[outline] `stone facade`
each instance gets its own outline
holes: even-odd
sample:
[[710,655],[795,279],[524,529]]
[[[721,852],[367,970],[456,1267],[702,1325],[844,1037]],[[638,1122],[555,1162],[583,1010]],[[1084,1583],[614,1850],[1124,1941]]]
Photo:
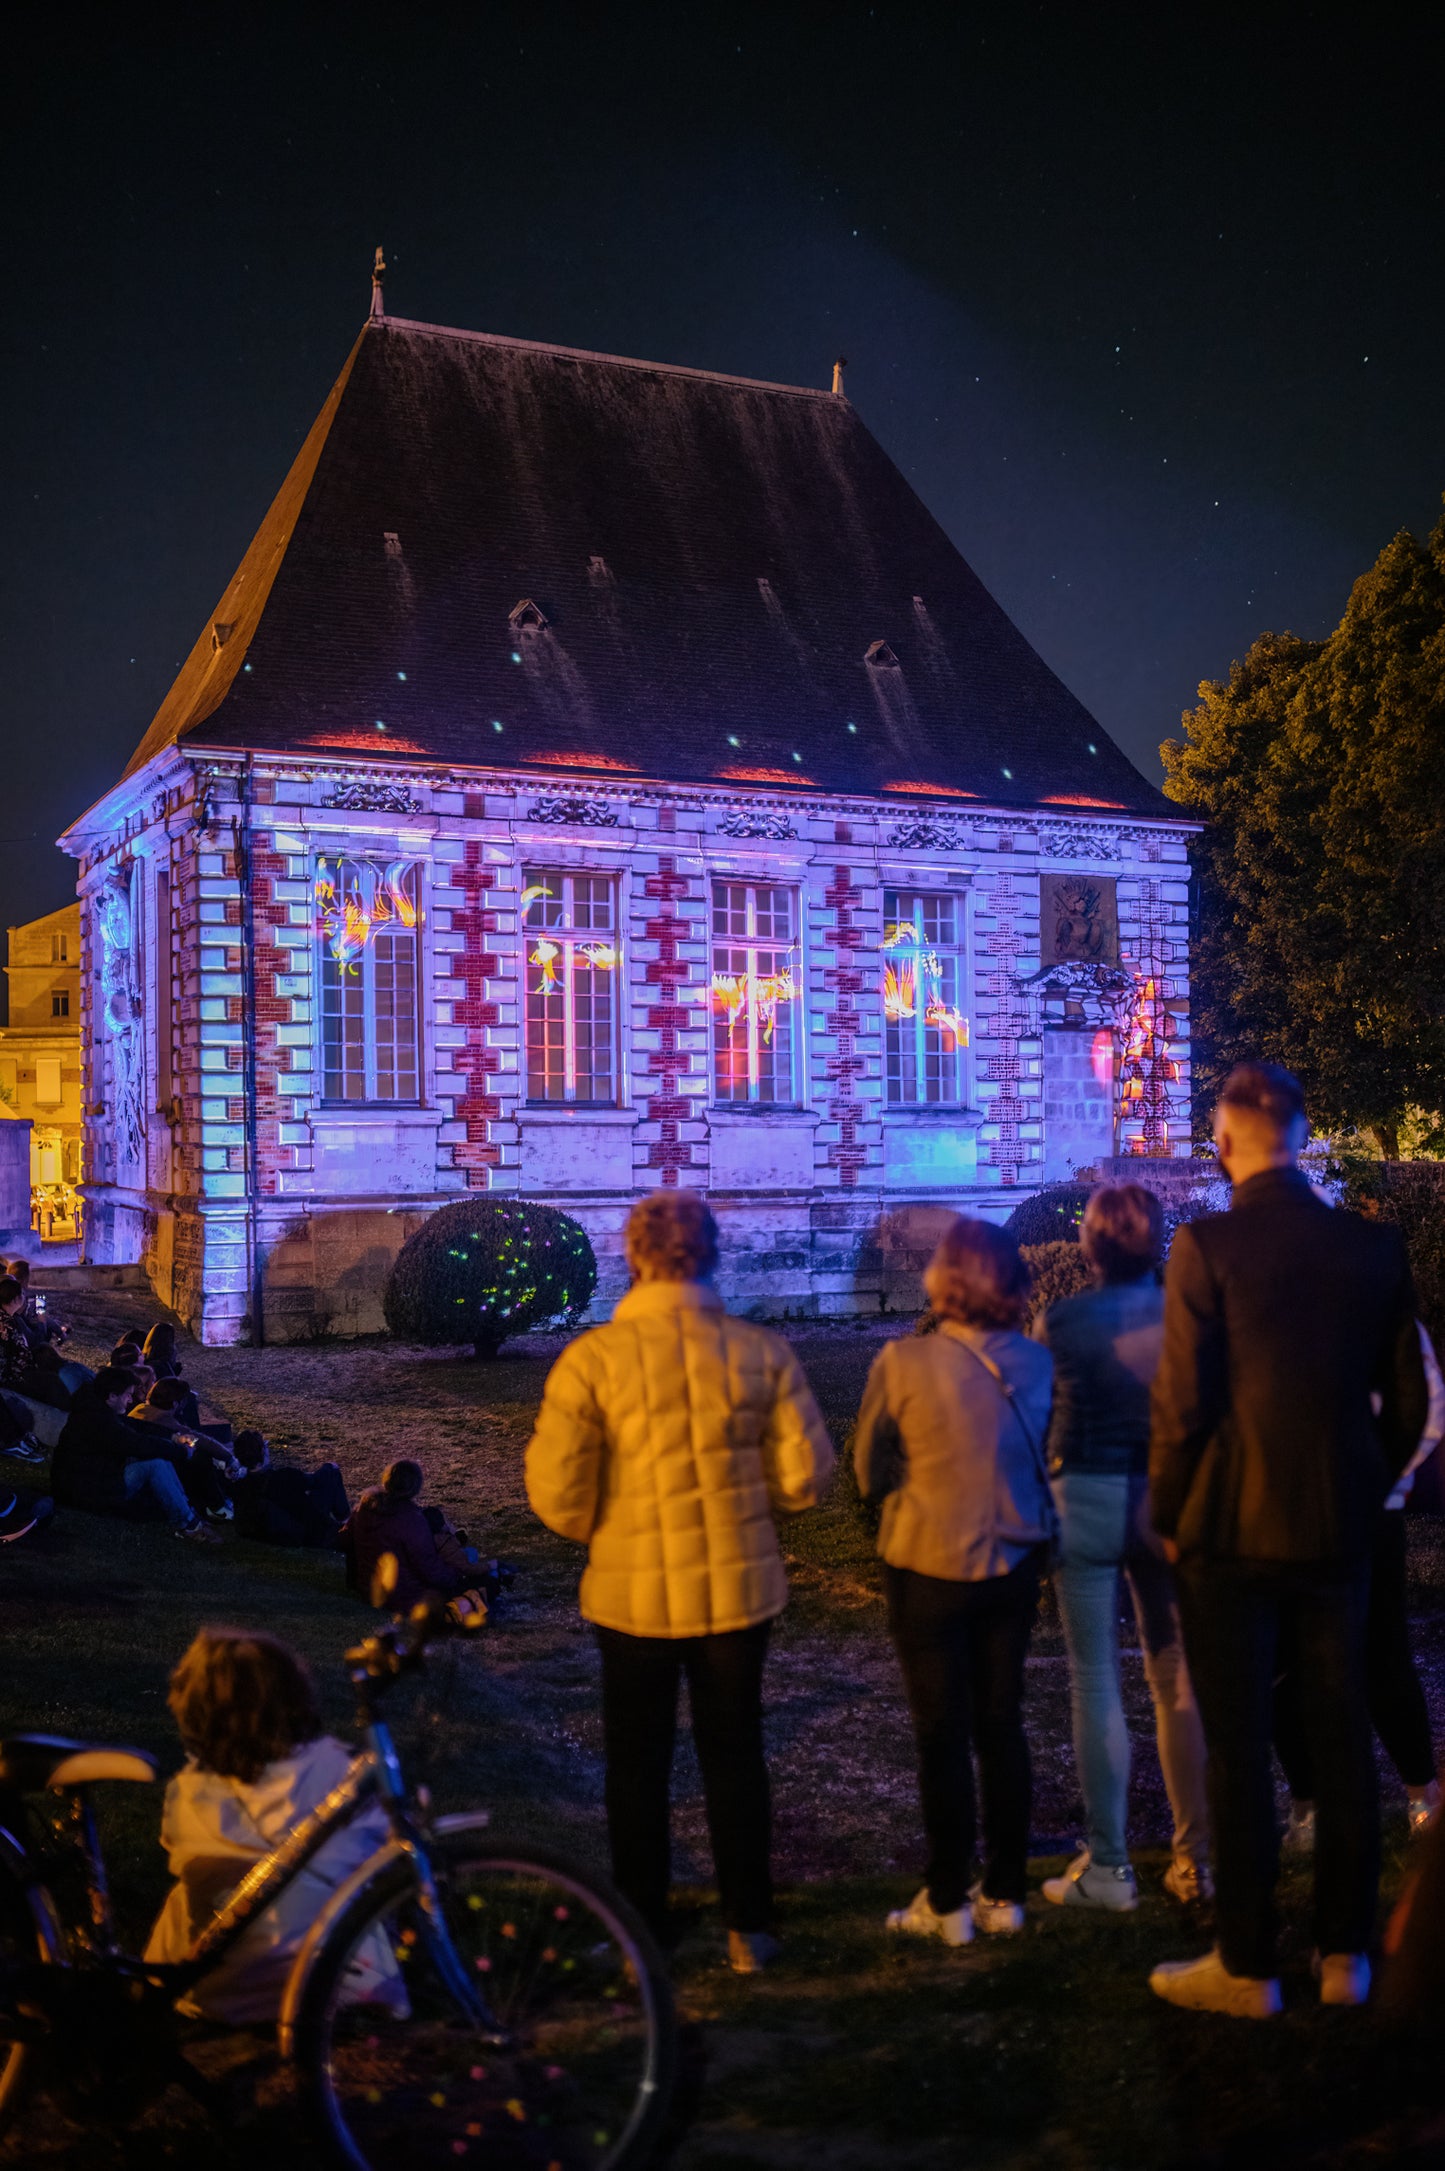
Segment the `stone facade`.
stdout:
[[0,1030],[0,1119],[24,1118],[30,1121],[30,1183],[33,1213],[43,1236],[74,1237],[73,1214],[81,1171],[82,1097],[80,994],[80,907],[75,902],[8,931],[8,1024]]
[[[724,1231],[723,1289],[730,1303],[763,1314],[866,1314],[917,1307],[920,1269],[947,1214],[962,1209],[1001,1218],[1038,1183],[1118,1150],[1188,1154],[1188,827],[1115,812],[1061,817],[973,807],[941,826],[924,806],[807,794],[589,783],[585,802],[539,800],[535,777],[258,757],[249,763],[168,749],[75,829],[85,934],[79,988],[87,1067],[88,1256],[101,1263],[142,1259],[158,1295],[210,1342],[266,1338],[375,1332],[386,1271],[404,1239],[437,1204],[480,1191],[548,1198],[587,1225],[600,1259],[599,1315],[624,1287],[620,1235],[629,1204],[649,1186],[683,1184],[708,1194]],[[318,867],[348,860],[415,871],[419,1069],[415,1094],[338,1104],[324,1092]],[[538,943],[523,923],[523,869],[539,867],[606,879],[615,898],[616,1090],[612,1106],[528,1102],[525,977]],[[793,1036],[795,1091],[784,1105],[731,1105],[716,1094],[713,884],[767,885],[797,901],[787,1029]],[[890,1101],[884,1047],[885,890],[953,901],[970,1042],[958,1097],[925,1105]],[[1041,956],[1040,873],[1063,867],[1116,885],[1119,965],[1052,969]],[[1168,1022],[1155,1067],[1173,1074],[1142,1117],[1116,1083],[1144,988]]]

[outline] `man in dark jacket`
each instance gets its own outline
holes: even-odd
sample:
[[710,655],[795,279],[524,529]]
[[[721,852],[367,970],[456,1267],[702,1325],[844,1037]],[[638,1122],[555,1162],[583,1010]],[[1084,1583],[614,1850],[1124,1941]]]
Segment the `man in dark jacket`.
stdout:
[[198,1517],[171,1462],[156,1454],[157,1441],[124,1414],[137,1395],[137,1373],[107,1366],[77,1396],[54,1452],[52,1475],[55,1497],[67,1506],[98,1513],[123,1513],[132,1508],[158,1515],[180,1535],[203,1544],[219,1542],[214,1532]]
[[1234,1187],[1231,1210],[1179,1228],[1167,1270],[1163,1356],[1153,1387],[1150,1473],[1153,1522],[1178,1570],[1186,1650],[1207,1736],[1219,1947],[1203,1959],[1156,1968],[1150,1985],[1173,2004],[1262,2018],[1279,2010],[1273,1895],[1279,1852],[1270,1763],[1272,1683],[1287,1652],[1317,1767],[1315,1924],[1323,2002],[1356,2005],[1367,1996],[1379,1863],[1378,1803],[1364,1670],[1364,1624],[1369,1558],[1385,1497],[1416,1446],[1429,1406],[1410,1276],[1399,1231],[1326,1206],[1296,1166],[1307,1132],[1302,1092],[1290,1072],[1252,1063],[1230,1074],[1214,1118],[1217,1154]]

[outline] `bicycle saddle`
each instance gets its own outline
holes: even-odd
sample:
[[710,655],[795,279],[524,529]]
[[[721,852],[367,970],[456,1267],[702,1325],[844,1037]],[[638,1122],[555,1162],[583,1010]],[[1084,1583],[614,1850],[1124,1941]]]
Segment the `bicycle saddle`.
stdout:
[[152,1783],[156,1776],[156,1761],[145,1752],[44,1734],[24,1734],[0,1740],[0,1783],[22,1792],[82,1786],[104,1780]]

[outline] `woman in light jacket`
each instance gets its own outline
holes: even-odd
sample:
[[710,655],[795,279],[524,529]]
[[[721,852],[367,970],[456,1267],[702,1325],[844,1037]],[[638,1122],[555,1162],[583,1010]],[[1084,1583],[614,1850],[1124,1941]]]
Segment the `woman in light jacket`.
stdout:
[[761,1681],[771,1622],[786,1603],[787,1585],[773,1517],[816,1505],[834,1472],[834,1452],[797,1358],[782,1337],[728,1315],[709,1281],[717,1261],[717,1226],[695,1194],[659,1190],[632,1209],[625,1242],[634,1284],[609,1321],[572,1342],[551,1371],[525,1467],[531,1507],[550,1528],[590,1547],[581,1587],[581,1613],[595,1625],[601,1654],[608,1827],[616,1882],[664,1937],[670,1876],[669,1791],[680,1678],[686,1676],[731,1965],[749,1974],[772,1958],[771,1813],[762,1738]]
[[[979,1930],[1006,1934],[1023,1929],[1032,1776],[1022,1716],[1024,1664],[1055,1519],[1041,1450],[1050,1410],[1052,1365],[1047,1353],[1021,1334],[1029,1277],[1012,1238],[989,1223],[959,1217],[946,1233],[923,1279],[939,1331],[887,1343],[871,1368],[853,1450],[860,1491],[884,1502],[880,1535],[891,1627],[913,1715],[929,1861],[926,1882],[908,1907],[888,1915],[888,1928],[963,1945]],[[977,1752],[985,1841],[981,1879],[976,1872],[973,1752]]]

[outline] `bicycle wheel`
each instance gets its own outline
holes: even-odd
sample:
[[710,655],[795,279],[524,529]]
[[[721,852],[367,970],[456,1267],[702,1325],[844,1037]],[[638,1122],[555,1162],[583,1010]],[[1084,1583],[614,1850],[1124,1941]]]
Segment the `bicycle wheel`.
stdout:
[[621,1897],[559,1855],[466,1833],[439,1839],[430,1852],[445,1921],[455,1948],[506,2037],[502,2045],[462,2016],[428,1957],[426,1929],[409,1864],[397,1861],[364,1886],[329,1937],[303,1992],[293,2037],[301,2084],[322,2148],[347,2171],[452,2171],[469,2161],[487,2171],[618,2171],[643,2162],[666,2114],[673,2082],[675,2045],[671,1994],[662,1963],[644,1926]]

